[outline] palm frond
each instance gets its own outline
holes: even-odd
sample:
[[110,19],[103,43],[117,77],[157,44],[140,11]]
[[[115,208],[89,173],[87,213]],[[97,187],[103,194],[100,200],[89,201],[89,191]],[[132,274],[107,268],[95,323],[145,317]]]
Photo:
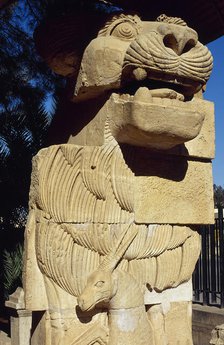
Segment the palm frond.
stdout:
[[21,286],[22,278],[22,266],[23,248],[22,246],[19,242],[14,249],[15,250],[9,251],[5,249],[3,252],[3,283],[5,291],[5,296],[6,298],[15,290],[17,286]]
[[0,161],[4,161],[8,156],[9,158],[10,153],[10,149],[8,144],[6,138],[4,138],[1,134],[0,137]]

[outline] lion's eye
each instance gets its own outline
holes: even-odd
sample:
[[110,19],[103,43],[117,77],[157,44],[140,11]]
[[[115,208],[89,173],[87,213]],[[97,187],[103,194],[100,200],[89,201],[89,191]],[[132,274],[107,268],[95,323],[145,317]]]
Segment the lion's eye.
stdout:
[[129,40],[133,39],[137,36],[137,32],[136,28],[130,23],[128,22],[124,22],[122,23],[121,23],[116,26],[115,27],[111,33],[112,36],[115,36],[122,39]]
[[98,281],[95,285],[96,287],[100,287],[99,288],[103,286],[105,282],[103,281]]

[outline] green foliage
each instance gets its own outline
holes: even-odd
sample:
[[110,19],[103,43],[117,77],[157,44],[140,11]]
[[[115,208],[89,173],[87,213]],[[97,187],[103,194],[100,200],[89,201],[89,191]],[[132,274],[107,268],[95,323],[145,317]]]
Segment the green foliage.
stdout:
[[3,273],[4,295],[5,299],[8,299],[9,295],[13,293],[16,289],[18,286],[22,286],[22,266],[23,248],[22,244],[18,243],[13,250],[7,251],[9,250],[4,249],[3,252]]
[[5,225],[5,218],[10,219],[19,207],[23,207],[27,208],[28,202],[28,193],[30,181],[31,165],[31,159],[38,151],[43,146],[55,107],[51,107],[51,112],[48,111],[46,105],[56,103],[57,96],[57,92],[62,86],[61,80],[51,72],[36,54],[33,39],[33,31],[36,21],[32,12],[26,0],[23,0],[14,5],[12,11],[6,10],[0,12],[1,19],[0,24],[0,37],[1,41],[0,52],[0,168],[0,192],[1,196],[0,205],[0,217],[3,217]]
[[49,126],[51,122],[57,100],[57,95],[63,85],[63,80],[51,72],[36,53],[33,38],[33,31],[38,23],[26,0],[21,0],[11,7],[0,11],[0,120],[0,213],[0,311],[3,307],[5,298],[15,290],[17,286],[21,284],[23,234],[28,210],[28,200],[31,170],[31,161],[33,156],[43,147]]

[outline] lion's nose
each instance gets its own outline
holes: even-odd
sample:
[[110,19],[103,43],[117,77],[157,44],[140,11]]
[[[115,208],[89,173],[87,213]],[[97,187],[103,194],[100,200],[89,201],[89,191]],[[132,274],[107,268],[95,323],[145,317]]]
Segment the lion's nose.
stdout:
[[193,37],[190,37],[190,34],[187,32],[182,31],[184,32],[172,32],[174,33],[168,32],[163,38],[163,42],[165,46],[171,49],[178,55],[180,55],[189,51],[197,44],[197,40]]

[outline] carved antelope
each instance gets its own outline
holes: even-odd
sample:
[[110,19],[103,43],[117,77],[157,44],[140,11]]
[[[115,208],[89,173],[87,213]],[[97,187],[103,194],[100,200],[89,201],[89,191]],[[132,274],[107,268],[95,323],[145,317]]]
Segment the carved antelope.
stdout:
[[88,311],[94,308],[99,302],[107,302],[109,322],[109,340],[108,345],[140,345],[153,344],[152,334],[152,327],[147,317],[144,302],[144,297],[139,285],[132,275],[118,268],[117,267],[123,256],[137,234],[137,231],[131,233],[125,241],[129,226],[124,232],[111,253],[107,255],[96,271],[91,274],[87,281],[87,285],[78,299],[78,306],[84,311]]

